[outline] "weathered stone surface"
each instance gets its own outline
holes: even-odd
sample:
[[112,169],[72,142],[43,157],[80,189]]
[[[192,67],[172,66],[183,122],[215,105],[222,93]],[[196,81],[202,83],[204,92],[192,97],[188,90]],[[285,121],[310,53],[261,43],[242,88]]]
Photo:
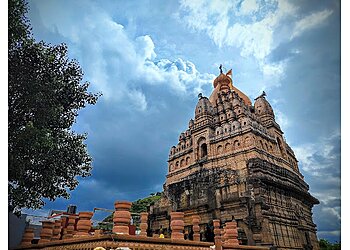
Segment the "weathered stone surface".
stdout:
[[74,237],[80,237],[89,236],[89,231],[91,230],[92,224],[91,219],[93,215],[93,212],[79,212],[79,219],[77,223],[77,231]]
[[145,237],[147,236],[148,220],[148,213],[146,212],[142,212],[141,214],[140,212],[141,221],[140,225],[141,233],[140,231],[140,236],[144,236]]
[[173,239],[178,239],[183,240],[184,238],[183,229],[184,231],[184,213],[182,212],[172,212],[170,213],[171,219],[171,224],[170,224],[172,232],[171,237]]
[[69,215],[68,218],[67,226],[65,231],[64,238],[64,239],[68,239],[73,237],[76,232],[75,230],[76,228],[76,219],[79,218],[75,215]]
[[51,239],[51,240],[55,241],[53,240],[59,240],[61,236],[60,233],[61,235],[61,220],[55,220],[55,222],[53,230],[53,235]]
[[51,241],[51,239],[53,235],[53,230],[55,223],[55,222],[47,220],[48,221],[42,221],[42,228],[41,230],[39,243],[43,243]]
[[29,227],[26,227],[25,231],[22,238],[21,245],[22,246],[30,245],[32,240],[33,240],[34,236],[34,229]]
[[196,241],[200,241],[200,229],[199,225],[200,221],[200,216],[196,215],[193,215],[192,218],[192,224],[193,236],[193,240]]
[[202,240],[209,240],[214,241],[213,220],[219,219],[222,224],[236,220],[238,227],[238,240],[241,244],[250,245],[273,245],[279,248],[303,249],[308,248],[319,249],[316,233],[316,226],[312,220],[312,207],[320,202],[309,193],[309,188],[299,170],[297,160],[293,151],[283,137],[283,132],[275,120],[274,112],[267,100],[265,93],[256,98],[253,105],[246,95],[233,86],[229,76],[222,74],[214,81],[214,89],[210,98],[200,95],[195,111],[195,118],[190,120],[188,129],[179,135],[179,143],[171,148],[168,161],[168,172],[164,186],[164,194],[160,201],[150,208],[150,229],[154,232],[160,228],[169,229],[169,217],[171,211],[177,211],[184,212],[185,233],[193,226],[192,215],[200,215],[200,230]]
[[115,206],[115,210],[113,218],[114,225],[113,230],[114,233],[119,234],[124,234],[129,235],[129,226],[131,218],[130,208],[131,208],[132,203],[127,201],[116,201],[114,205]]

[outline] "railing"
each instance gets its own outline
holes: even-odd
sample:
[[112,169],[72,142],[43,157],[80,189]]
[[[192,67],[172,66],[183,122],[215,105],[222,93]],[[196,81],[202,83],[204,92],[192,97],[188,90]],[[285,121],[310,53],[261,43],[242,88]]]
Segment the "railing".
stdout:
[[199,226],[200,216],[196,215],[192,215],[193,233],[193,241],[188,240],[184,240],[184,212],[170,212],[171,221],[170,226],[172,232],[170,238],[161,238],[162,234],[158,237],[147,237],[148,217],[148,213],[145,212],[140,214],[140,227],[141,231],[139,235],[130,235],[130,222],[131,216],[130,209],[132,203],[127,201],[116,201],[114,205],[115,209],[113,216],[113,225],[112,233],[104,234],[102,230],[93,230],[91,227],[91,219],[94,212],[81,212],[77,215],[69,215],[68,218],[63,218],[54,221],[50,220],[42,221],[42,228],[39,243],[34,245],[33,239],[34,235],[33,228],[27,227],[22,239],[21,246],[15,249],[19,249],[70,250],[95,250],[99,247],[109,250],[114,249],[147,250],[207,250],[211,249],[222,250],[245,249],[258,250],[269,250],[265,247],[245,246],[240,246],[238,240],[238,233],[237,224],[235,220],[225,223],[224,229],[220,229],[220,220],[214,220],[215,246],[213,242],[203,242],[199,241]]
[[[68,239],[48,242],[49,243],[41,243],[33,245],[23,246],[15,249],[18,250],[35,250],[39,249],[46,250],[93,250],[98,247],[102,247],[106,249],[128,248],[131,250],[205,250],[214,249],[214,243],[208,242],[202,242],[165,238],[155,238],[138,236],[111,234],[97,237],[85,237]],[[222,250],[268,250],[268,247],[235,245],[223,244]]]

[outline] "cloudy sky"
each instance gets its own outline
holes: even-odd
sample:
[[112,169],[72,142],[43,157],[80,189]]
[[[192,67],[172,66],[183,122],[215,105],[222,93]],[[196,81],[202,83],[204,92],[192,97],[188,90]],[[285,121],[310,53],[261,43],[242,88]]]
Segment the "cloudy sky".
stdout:
[[[179,134],[187,128],[189,119],[193,117],[198,93],[209,96],[212,90],[212,80],[219,74],[218,65],[223,64],[225,70],[233,69],[233,83],[253,100],[265,90],[287,140],[297,155],[301,171],[310,187],[310,192],[321,201],[313,210],[319,238],[340,241],[340,0],[298,0],[266,0],[214,1],[210,0],[156,1],[51,1],[29,0],[29,16],[35,38],[54,44],[67,43],[69,50],[69,56],[78,60],[84,72],[85,79],[91,83],[90,91],[103,93],[97,104],[81,111],[74,127],[75,132],[88,132],[87,146],[93,160],[92,176],[81,181],[77,189],[71,193],[71,200],[58,199],[54,202],[47,202],[43,210],[34,212],[46,214],[51,209],[65,209],[70,204],[76,204],[80,211],[91,210],[95,207],[112,208],[115,200],[135,200],[146,196],[153,192],[161,191],[167,171],[167,159],[170,147],[177,144]],[[94,219],[104,218],[105,214],[97,212]]]

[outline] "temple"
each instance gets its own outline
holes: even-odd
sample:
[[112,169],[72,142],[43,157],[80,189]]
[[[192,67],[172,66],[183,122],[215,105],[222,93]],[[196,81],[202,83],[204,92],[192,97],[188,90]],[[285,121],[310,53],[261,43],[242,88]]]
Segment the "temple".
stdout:
[[221,230],[226,222],[236,221],[238,226],[238,241],[243,245],[267,246],[279,249],[319,249],[316,233],[316,227],[312,219],[312,207],[320,202],[309,193],[309,188],[298,168],[298,162],[293,151],[284,139],[282,130],[275,120],[274,112],[266,97],[265,92],[254,100],[254,105],[245,94],[233,85],[230,75],[232,71],[224,74],[220,67],[220,74],[213,82],[213,92],[209,98],[199,94],[194,114],[194,119],[189,120],[188,128],[180,134],[178,143],[170,149],[168,164],[168,171],[162,197],[158,202],[150,207],[149,214],[149,233],[170,235],[170,212],[184,212],[185,238],[193,238],[192,216],[199,216],[200,241],[214,241],[213,220],[219,220]]

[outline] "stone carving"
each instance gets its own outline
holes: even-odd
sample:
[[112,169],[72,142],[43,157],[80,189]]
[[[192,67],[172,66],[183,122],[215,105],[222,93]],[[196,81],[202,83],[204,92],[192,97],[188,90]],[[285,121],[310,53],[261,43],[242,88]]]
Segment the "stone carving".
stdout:
[[[305,242],[315,250],[319,249],[316,233],[316,227],[312,219],[312,207],[320,202],[309,193],[309,188],[298,168],[298,163],[293,151],[283,137],[283,132],[275,120],[274,112],[266,97],[265,91],[252,103],[248,96],[232,85],[232,79],[228,75],[220,74],[213,82],[214,90],[209,98],[200,95],[194,114],[185,131],[180,134],[178,145],[171,148],[168,161],[169,166],[164,187],[164,193],[161,199],[150,208],[149,220],[150,224],[149,230],[154,233],[161,225],[169,225],[170,211],[184,212],[184,226],[188,228],[193,227],[192,215],[200,216],[200,229],[203,239],[207,240],[205,234],[209,235],[208,230],[213,230],[213,220],[218,219],[224,224],[235,219],[239,233],[239,241],[244,245],[252,245],[263,244],[283,248],[303,249]],[[292,242],[288,239],[293,236]]]
[[200,221],[200,216],[196,215],[193,215],[192,218],[192,222],[193,228],[192,226],[193,234],[193,240],[196,241],[200,241],[200,229],[199,225]]
[[171,219],[171,224],[170,224],[172,232],[171,234],[171,238],[174,239],[182,239],[183,241],[184,237],[183,231],[184,229],[184,213],[182,212],[172,212],[170,213]]
[[49,221],[42,221],[42,230],[41,230],[39,243],[43,243],[51,241],[51,239],[53,235],[53,230],[55,223],[56,222],[51,221],[47,220]]
[[61,217],[61,228],[62,226],[61,235],[61,239],[65,239],[67,234],[67,221],[68,221],[67,217]]
[[225,234],[225,244],[234,245],[239,245],[238,238],[237,223],[234,221],[230,222],[228,222],[226,223]]
[[91,219],[93,215],[93,212],[79,212],[79,219],[77,223],[77,231],[74,237],[80,237],[89,236],[89,232],[91,229],[91,223],[92,225]]
[[147,212],[144,212],[140,213],[141,218],[140,229],[141,229],[140,236],[144,236],[145,237],[147,236],[148,220],[148,214]]
[[61,220],[55,220],[55,222],[53,230],[53,235],[51,240],[59,240],[61,236],[60,234],[61,232]]
[[25,232],[23,235],[21,243],[21,246],[30,245],[32,240],[33,240],[34,236],[34,229],[29,227],[26,227]]
[[215,242],[215,246],[216,250],[221,250],[221,237],[220,232],[221,234],[220,224],[220,220],[213,220],[214,232],[215,238],[214,236],[215,241],[213,242]]
[[129,235],[129,226],[131,218],[130,208],[131,208],[132,203],[127,201],[116,201],[114,205],[115,206],[115,210],[113,218],[114,225],[113,230],[114,233],[119,234],[124,234]]
[[71,238],[74,236],[75,232],[75,228],[77,216],[75,215],[69,215],[67,224],[66,233],[64,237],[64,239]]

